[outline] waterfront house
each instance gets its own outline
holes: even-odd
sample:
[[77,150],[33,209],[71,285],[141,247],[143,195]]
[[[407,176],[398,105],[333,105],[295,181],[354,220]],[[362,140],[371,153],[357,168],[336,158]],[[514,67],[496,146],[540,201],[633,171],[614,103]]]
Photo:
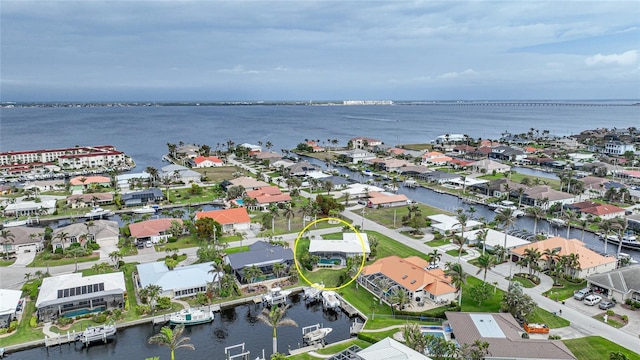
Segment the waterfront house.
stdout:
[[17,316],[16,314],[22,294],[22,290],[0,289],[0,328],[7,328],[13,320],[17,320]]
[[516,162],[525,159],[526,153],[522,150],[507,146],[502,145],[500,146],[493,147],[491,153],[487,156],[491,159],[494,159],[504,161]]
[[392,207],[405,206],[410,204],[410,200],[406,195],[402,194],[394,194],[386,192],[369,191],[368,195],[369,195],[367,206],[373,208],[387,208]]
[[305,144],[309,146],[311,148],[311,152],[317,153],[318,152],[324,152],[325,150],[325,148],[321,146],[320,146],[314,141],[307,141]]
[[189,160],[189,165],[193,168],[219,167],[224,165],[224,161],[216,156],[198,156]]
[[[560,237],[553,237],[514,248],[509,251],[511,261],[515,263],[524,257],[526,249],[538,250],[541,254],[546,250],[558,249],[557,256],[569,255],[574,254],[578,256],[579,268],[573,270],[572,276],[578,278],[585,278],[590,275],[607,272],[615,269],[617,262],[616,258],[603,256],[596,252],[586,247],[584,243],[576,239],[567,239]],[[547,259],[543,255],[538,264],[542,270],[546,270],[547,264]],[[551,267],[555,264],[552,262]]]
[[360,163],[364,161],[376,158],[375,154],[370,152],[365,149],[353,149],[342,152],[340,156],[342,158],[347,162],[354,164]]
[[249,230],[251,221],[246,209],[242,207],[236,208],[216,210],[196,212],[195,216],[195,220],[203,218],[211,218],[220,224],[221,224],[223,232],[242,231]]
[[240,177],[230,180],[226,180],[221,183],[221,186],[225,192],[231,187],[239,186],[243,187],[247,191],[254,190],[262,187],[269,186],[269,184],[263,181],[261,181],[251,177],[244,176]]
[[140,184],[140,185],[149,183],[151,175],[145,171],[138,173],[133,173],[121,174],[116,176],[117,187],[121,189],[133,189],[136,185]]
[[[464,234],[467,244],[473,244],[481,249],[483,241],[480,238],[480,232],[486,229],[487,233],[486,238],[484,242],[486,249],[492,251],[496,246],[505,247],[505,233],[503,232],[488,228],[484,229],[472,229],[468,227]],[[530,241],[516,236],[507,234],[506,239],[506,250],[529,244]]]
[[381,140],[365,137],[354,137],[349,140],[349,142],[350,148],[355,150],[358,149],[371,149],[375,147],[383,144]]
[[625,216],[625,209],[619,207],[614,205],[593,202],[591,201],[585,201],[581,202],[565,205],[565,208],[575,210],[582,217],[598,217],[602,219],[611,219]]
[[289,175],[292,176],[303,177],[313,173],[320,172],[322,168],[318,165],[312,164],[305,160],[298,162],[292,166],[288,168]]
[[256,153],[253,157],[257,160],[271,164],[282,159],[282,155],[274,152],[266,151],[268,152],[260,152]]
[[523,195],[522,202],[523,205],[540,207],[547,209],[556,204],[562,206],[573,203],[576,199],[576,195],[556,190],[547,185],[538,185],[525,190]]
[[[394,291],[406,291],[414,302],[423,302],[429,300],[435,303],[446,301],[452,301],[456,299],[456,291],[441,269],[435,269],[427,270],[430,264],[425,260],[416,256],[405,258],[397,256],[390,256],[378,260],[362,269],[357,281],[377,297],[382,293],[382,298],[385,302],[390,303]],[[378,279],[385,279],[390,285],[386,291],[380,291]]]
[[181,266],[171,269],[170,270],[164,262],[152,262],[150,263],[140,264],[136,266],[138,274],[137,279],[138,290],[149,285],[156,285],[162,288],[161,296],[165,296],[173,299],[177,299],[185,297],[194,296],[198,293],[205,293],[207,290],[207,284],[211,282],[215,283],[224,275],[222,272],[216,273],[217,272],[209,273],[213,269],[211,266],[212,262]]
[[494,160],[488,159],[483,159],[470,164],[472,171],[475,172],[487,174],[498,173],[504,173],[510,171],[511,169],[510,165],[503,164]]
[[448,183],[454,180],[458,180],[462,177],[457,173],[453,173],[437,170],[424,174],[421,178],[433,183],[439,184],[443,184]]
[[43,238],[45,229],[40,227],[16,226],[18,227],[12,227],[8,229],[14,237],[13,242],[8,242],[1,245],[2,253],[13,253],[36,252],[42,250],[44,247],[44,242]]
[[174,164],[173,164],[162,167],[159,174],[159,178],[163,179],[168,178],[175,182],[181,182],[185,184],[199,182],[201,178],[201,174],[186,167]]
[[478,340],[489,344],[488,350],[489,354],[484,359],[502,359],[525,360],[534,359],[557,360],[575,360],[576,358],[562,341],[556,340],[524,338],[524,329],[510,313],[480,313],[446,312],[446,325],[452,329],[452,335],[459,346],[472,346]]
[[280,188],[277,186],[266,186],[253,190],[247,191],[246,194],[247,198],[255,199],[258,209],[263,210],[269,208],[272,204],[276,205],[281,204],[287,204],[291,202],[291,196],[287,193],[282,193]]
[[199,146],[192,144],[184,144],[182,145],[177,147],[174,155],[176,159],[192,159],[198,156],[199,156],[200,148]]
[[[456,217],[443,214],[436,214],[426,217],[433,221],[431,227],[440,233],[444,233],[448,231],[458,231],[462,228]],[[482,223],[474,220],[468,220],[465,226],[465,230],[469,230],[477,226],[482,225]],[[466,238],[466,232],[465,235]]]
[[282,264],[288,269],[293,263],[293,251],[280,245],[270,243],[263,241],[258,241],[253,244],[249,245],[249,251],[229,254],[224,258],[224,262],[231,267],[238,280],[242,282],[248,282],[249,279],[244,279],[244,270],[249,267],[255,266],[261,270],[265,277],[269,277],[273,272],[273,265],[277,263]]
[[590,287],[607,298],[613,299],[620,303],[631,300],[640,302],[640,266],[631,266],[622,268],[599,274],[595,274],[587,277],[587,281]]
[[71,190],[85,190],[91,188],[95,188],[100,187],[105,188],[110,187],[111,181],[109,177],[101,176],[78,176],[69,180]]
[[237,146],[239,147],[246,148],[249,152],[250,154],[254,154],[262,151],[262,146],[260,145],[256,145],[248,143],[244,143]]
[[165,199],[164,194],[161,189],[157,188],[150,188],[143,190],[125,193],[126,194],[121,195],[121,200],[122,204],[126,207],[139,206],[148,204],[153,203],[157,203]]
[[64,191],[66,186],[64,180],[54,179],[56,180],[41,180],[31,181],[24,184],[23,189],[26,190],[33,190],[37,192],[58,191]]
[[626,153],[626,152],[630,152],[635,153],[636,149],[634,143],[627,143],[619,141],[610,141],[604,144],[604,148],[602,151],[603,153],[611,155],[622,155]]
[[[94,241],[100,244],[103,242],[110,242],[116,244],[118,240],[119,232],[119,227],[117,221],[105,220],[94,220],[80,223],[73,223],[66,226],[57,228],[53,230],[51,244],[54,249],[65,248],[74,243],[80,243],[84,247],[87,241]],[[56,236],[61,233],[67,234],[66,239],[62,240]]]
[[54,213],[56,209],[56,200],[44,200],[39,202],[33,201],[22,201],[6,205],[2,211],[4,217],[17,216],[27,216],[50,215]]
[[134,237],[137,243],[143,243],[147,241],[150,241],[155,244],[164,242],[172,235],[169,231],[174,221],[178,222],[181,226],[183,224],[182,220],[177,218],[162,218],[158,219],[153,219],[129,224],[129,229],[132,237]]
[[366,233],[343,233],[343,238],[339,240],[319,239],[310,239],[309,254],[321,257],[321,264],[335,265],[334,261],[339,261],[339,265],[346,266],[346,259],[350,257],[363,256],[366,260],[370,253],[370,244]]
[[434,171],[426,167],[419,165],[410,165],[400,168],[398,172],[402,175],[407,176],[413,177],[419,179],[426,180],[427,178],[428,173]]
[[90,276],[85,276],[81,273],[74,273],[43,278],[36,304],[38,320],[44,322],[49,322],[60,317],[72,317],[99,312],[115,308],[124,308],[126,287],[123,272],[114,272],[116,273],[101,274]]
[[421,158],[421,165],[426,166],[432,166],[434,165],[439,166],[443,166],[453,159],[447,156],[440,152],[433,151],[429,152],[423,154]]
[[432,360],[432,358],[420,353],[405,345],[389,337],[383,339],[368,347],[359,351],[355,354],[348,349],[344,351],[350,356],[342,359],[369,360]]
[[73,210],[74,209],[86,207],[92,206],[91,207],[107,205],[113,204],[114,200],[114,195],[111,193],[86,193],[84,194],[77,194],[71,195],[66,198],[66,204],[70,206]]
[[350,198],[359,198],[368,197],[368,193],[372,191],[382,192],[384,189],[371,185],[364,184],[358,183],[355,183],[348,185],[346,189],[340,191],[345,194],[349,194]]

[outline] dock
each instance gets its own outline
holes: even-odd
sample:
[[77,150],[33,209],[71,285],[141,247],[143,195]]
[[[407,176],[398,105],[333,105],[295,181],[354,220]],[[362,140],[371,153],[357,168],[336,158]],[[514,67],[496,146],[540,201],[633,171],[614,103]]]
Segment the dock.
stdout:
[[362,331],[366,322],[360,322],[356,319],[352,325],[350,327],[350,334],[352,335],[356,335]]
[[336,294],[336,296],[340,303],[340,308],[346,313],[347,313],[349,317],[361,316],[364,314],[362,314],[354,307],[343,298],[340,295]]
[[79,334],[74,331],[72,332],[67,331],[67,333],[65,334],[61,334],[56,337],[53,337],[45,336],[44,343],[46,347],[55,346],[71,343],[75,343],[76,339]]

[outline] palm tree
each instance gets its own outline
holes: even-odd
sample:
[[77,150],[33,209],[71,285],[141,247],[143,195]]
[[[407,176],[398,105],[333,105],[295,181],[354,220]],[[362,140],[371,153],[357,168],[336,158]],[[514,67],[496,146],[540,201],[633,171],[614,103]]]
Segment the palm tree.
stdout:
[[496,221],[503,224],[503,230],[505,234],[504,239],[504,248],[507,249],[507,240],[509,228],[515,223],[515,219],[514,212],[512,208],[505,208],[500,210],[500,211],[495,218],[495,222]]
[[462,295],[462,285],[466,283],[466,274],[463,269],[461,264],[457,263],[447,262],[446,265],[446,270],[444,271],[445,275],[449,278],[451,285],[454,286],[459,294],[458,304],[461,305]]
[[489,231],[488,227],[480,230],[476,233],[476,241],[478,241],[482,242],[482,255],[486,254],[485,253],[486,245],[486,241]]
[[378,291],[379,303],[381,306],[383,299],[387,297],[387,293],[392,285],[392,283],[390,279],[386,277],[381,277],[374,280],[376,286]]
[[457,215],[456,216],[457,221],[461,228],[461,238],[459,246],[458,257],[458,262],[460,262],[461,254],[463,247],[465,243],[464,233],[468,220],[468,216],[464,211],[464,210],[460,208],[456,210]]
[[497,265],[497,260],[495,256],[488,254],[484,254],[477,258],[477,267],[479,268],[476,274],[476,275],[480,273],[480,272],[484,272],[483,277],[483,281],[486,282],[486,277],[489,270]]
[[441,260],[442,256],[442,254],[436,249],[435,248],[432,252],[427,254],[427,258],[430,264],[434,265]]
[[294,320],[285,317],[286,311],[289,307],[289,305],[283,307],[279,307],[273,306],[270,311],[268,308],[264,308],[261,314],[257,315],[257,319],[267,325],[272,327],[273,331],[273,354],[277,353],[277,328],[281,326],[290,326],[297,327],[298,325]]
[[272,233],[276,234],[275,233],[275,219],[280,215],[278,207],[274,204],[271,206],[270,206],[268,210],[270,215],[271,215],[272,229]]
[[546,269],[547,269],[551,270],[552,264],[558,260],[560,248],[554,248],[552,249],[546,249],[542,252],[542,256],[544,256],[546,260]]
[[543,218],[546,216],[546,212],[541,208],[536,206],[531,206],[533,207],[529,207],[526,209],[526,213],[534,219],[534,224],[533,233],[536,234],[537,232],[537,226],[538,220]]
[[78,270],[78,265],[77,258],[80,254],[80,256],[84,256],[86,253],[85,249],[78,247],[72,246],[66,249],[65,248],[65,253],[71,254],[74,258],[75,266],[75,272],[79,271]]
[[61,231],[54,236],[54,239],[59,239],[62,244],[63,248],[65,247],[65,243],[70,237],[69,233],[62,231]]
[[585,231],[589,224],[589,220],[586,218],[582,218],[579,222],[582,230],[581,235],[581,241],[584,242],[584,237]]
[[283,263],[274,263],[272,266],[272,271],[275,277],[278,278],[283,274],[285,273],[286,267]]
[[461,238],[463,237],[457,235],[453,235],[452,240],[451,238],[452,243],[458,246],[458,258],[457,260],[459,264],[461,260],[461,254],[463,250],[464,244],[465,246],[464,238]]
[[258,278],[263,275],[263,272],[257,266],[253,265],[249,267],[248,267],[243,270],[243,276],[244,280],[250,284],[251,284]]
[[110,258],[114,263],[114,267],[117,271],[119,268],[119,262],[122,258],[122,253],[121,255],[120,251],[112,251],[112,252],[108,254]]
[[219,273],[224,273],[224,265],[222,261],[216,262],[215,260],[212,264],[211,262],[211,268],[213,268],[208,271],[209,274],[214,274],[214,280],[216,280],[218,293],[219,294],[221,289],[221,285],[222,277]]
[[566,220],[567,229],[567,233],[566,238],[569,239],[569,234],[571,226],[571,222],[577,220],[577,214],[575,210],[568,210],[570,209],[566,210],[562,213],[562,217]]
[[15,235],[9,230],[4,229],[0,232],[0,236],[3,240],[2,241],[5,251],[5,259],[8,259],[9,249],[8,245],[13,243],[15,240]]
[[152,187],[156,185],[158,175],[158,171],[155,167],[149,166],[145,168],[145,172],[149,174],[149,182]]
[[527,264],[529,275],[533,275],[532,274],[538,267],[538,262],[542,255],[542,254],[538,249],[530,248],[526,248],[524,251],[524,255],[525,263]]
[[600,223],[599,224],[600,228],[603,232],[604,246],[604,253],[607,254],[608,246],[608,238],[609,234],[614,226],[613,221],[610,219],[602,219]]
[[184,331],[184,325],[177,325],[173,330],[169,327],[163,327],[158,334],[154,335],[148,339],[148,344],[156,344],[163,345],[169,347],[171,354],[171,360],[175,360],[175,356],[174,352],[178,349],[184,349],[195,350],[195,346],[189,343],[190,339],[189,337],[183,337],[182,335]]
[[156,304],[156,301],[160,296],[163,290],[161,286],[152,284],[150,284],[143,288],[141,291],[144,295],[144,296],[148,298],[152,309],[154,309]]
[[394,289],[394,290],[390,297],[391,303],[396,304],[397,304],[398,310],[402,311],[407,303],[409,303],[410,299],[409,294],[402,288],[398,287]]
[[625,234],[626,231],[628,226],[628,223],[626,218],[616,218],[617,222],[618,232],[618,246],[616,254],[619,258],[622,248],[622,243],[623,243],[622,239]]
[[291,231],[291,219],[295,217],[295,213],[293,209],[293,204],[289,204],[291,205],[287,207],[283,210],[283,214],[284,216],[288,221],[288,231]]

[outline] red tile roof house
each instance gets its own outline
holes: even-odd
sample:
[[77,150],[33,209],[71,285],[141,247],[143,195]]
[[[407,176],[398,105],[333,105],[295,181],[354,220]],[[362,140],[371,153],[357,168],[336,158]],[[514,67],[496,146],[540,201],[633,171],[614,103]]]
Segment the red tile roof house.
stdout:
[[610,219],[618,217],[625,217],[625,209],[612,205],[599,203],[588,201],[576,203],[565,206],[570,209],[574,209],[582,216],[586,216],[591,215],[595,217],[599,217],[603,219]]
[[448,164],[448,162],[452,160],[452,158],[447,156],[442,153],[438,152],[429,152],[422,155],[422,165],[428,166],[429,165],[444,165]]
[[105,187],[109,187],[111,183],[111,179],[109,177],[101,176],[78,176],[70,179],[71,190],[80,190],[87,189],[93,185],[98,186]]
[[72,207],[70,208],[79,208],[91,206],[95,206],[113,204],[114,200],[114,195],[111,193],[90,193],[86,194],[77,194],[71,195],[66,198],[66,203]]
[[150,240],[155,244],[166,241],[170,237],[170,233],[168,231],[173,221],[178,221],[181,225],[183,220],[175,218],[161,218],[134,223],[129,225],[129,229],[132,237],[136,238],[136,242],[142,242]]
[[210,156],[206,157],[202,156],[198,156],[191,160],[190,161],[191,167],[194,168],[218,167],[224,165],[224,161],[221,159],[215,156]]
[[383,294],[383,300],[389,303],[389,296],[393,294],[394,289],[400,289],[406,291],[410,296],[412,302],[421,302],[430,301],[434,303],[445,301],[454,301],[456,298],[456,290],[451,284],[441,269],[437,269],[427,270],[429,263],[425,260],[416,256],[405,258],[401,258],[398,256],[390,256],[376,260],[374,263],[364,267],[361,273],[357,279],[358,283],[362,285],[376,296],[380,296],[380,292],[378,279],[386,279],[391,282],[390,290]]
[[312,152],[323,152],[325,151],[324,147],[320,146],[314,141],[307,141],[306,144],[312,148]]
[[237,208],[218,210],[196,212],[195,216],[195,220],[203,218],[211,218],[222,225],[223,232],[242,231],[249,230],[251,221],[246,209],[241,207],[242,208]]
[[383,144],[381,140],[371,138],[363,137],[356,137],[349,140],[352,149],[370,149],[376,146],[381,145]]
[[282,193],[279,187],[275,186],[265,186],[267,187],[262,187],[255,190],[247,191],[246,193],[247,197],[251,198],[256,200],[257,205],[259,209],[266,209],[272,204],[288,203],[291,202],[291,196],[287,193]]
[[410,201],[408,197],[402,194],[389,194],[381,192],[370,191],[369,194],[368,206],[372,208],[386,208],[391,207],[404,206],[408,205]]

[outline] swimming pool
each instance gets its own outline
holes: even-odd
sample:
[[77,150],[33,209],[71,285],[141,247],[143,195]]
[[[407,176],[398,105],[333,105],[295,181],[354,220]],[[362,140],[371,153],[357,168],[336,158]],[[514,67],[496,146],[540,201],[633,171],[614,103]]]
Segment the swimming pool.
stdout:
[[68,318],[71,318],[87,314],[101,312],[106,310],[106,306],[100,306],[93,309],[81,309],[65,313],[61,316]]
[[236,199],[235,201],[238,205],[242,206],[240,205],[243,205],[243,199]]
[[330,265],[341,264],[341,259],[339,258],[333,258],[329,259],[320,259],[319,264],[324,265]]

